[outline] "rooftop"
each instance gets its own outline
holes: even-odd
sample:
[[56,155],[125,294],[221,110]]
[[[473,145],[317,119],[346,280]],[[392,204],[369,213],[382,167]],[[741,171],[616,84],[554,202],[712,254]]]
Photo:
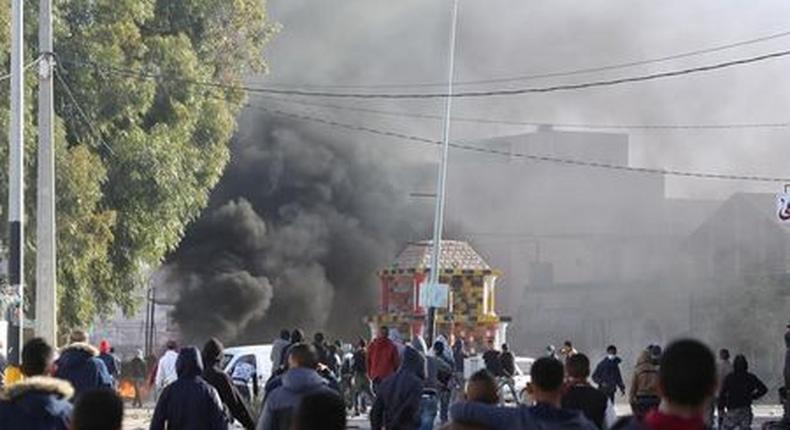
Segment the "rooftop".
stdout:
[[[491,270],[491,268],[485,260],[472,248],[470,244],[464,241],[446,240],[441,240],[440,269],[445,270],[449,269],[458,270]],[[432,250],[432,241],[422,241],[409,243],[405,248],[386,269],[413,269],[417,271],[423,271],[430,268],[430,262]]]

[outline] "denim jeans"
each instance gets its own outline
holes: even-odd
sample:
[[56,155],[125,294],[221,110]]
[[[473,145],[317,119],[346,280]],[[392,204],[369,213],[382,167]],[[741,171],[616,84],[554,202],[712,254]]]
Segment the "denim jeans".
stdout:
[[420,428],[422,430],[431,430],[433,429],[438,410],[439,401],[437,396],[432,394],[423,394],[420,405],[420,419],[421,423]]

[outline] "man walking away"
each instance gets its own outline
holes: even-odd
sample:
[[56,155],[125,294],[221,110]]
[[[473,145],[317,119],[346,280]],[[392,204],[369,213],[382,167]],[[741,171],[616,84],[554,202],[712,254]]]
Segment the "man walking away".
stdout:
[[322,332],[318,332],[314,334],[314,340],[313,345],[318,363],[322,364],[332,369],[333,367],[331,361],[330,352],[323,333]]
[[629,400],[633,414],[636,418],[641,420],[650,411],[657,408],[660,402],[659,391],[659,366],[654,362],[650,350],[643,350],[637,361],[629,392]]
[[318,365],[315,353],[308,344],[297,344],[291,346],[288,361],[289,370],[283,374],[281,379],[282,383],[270,393],[264,404],[260,419],[256,428],[260,430],[290,430],[294,411],[302,399],[310,394],[323,393],[337,393],[329,387],[327,381],[315,370]]
[[120,369],[114,356],[111,351],[112,349],[109,342],[106,340],[101,340],[99,344],[99,354],[98,358],[104,363],[106,368],[108,372],[112,378],[113,386],[115,386],[118,384],[120,375]]
[[223,355],[223,344],[218,340],[212,337],[204,346],[202,353],[202,357],[204,366],[203,375],[203,379],[217,391],[221,401],[227,408],[233,418],[239,422],[245,429],[250,430],[254,429],[255,425],[251,414],[241,395],[232,382],[230,377],[220,367]]
[[610,428],[617,418],[614,408],[608,397],[603,391],[593,388],[588,381],[590,373],[590,363],[588,357],[581,352],[568,358],[566,366],[566,372],[568,376],[565,393],[562,398],[562,408],[580,411],[601,430]]
[[529,395],[535,402],[534,406],[519,405],[515,407],[501,407],[473,402],[459,402],[451,407],[451,417],[454,422],[482,426],[488,429],[497,430],[532,430],[536,429],[547,430],[597,430],[598,428],[579,411],[564,409],[560,406],[564,388],[564,370],[562,362],[554,358],[548,357],[542,357],[534,362],[530,370],[531,381],[527,387]]
[[717,384],[716,365],[714,355],[708,347],[696,340],[685,339],[673,342],[666,349],[661,358],[660,367],[661,407],[648,413],[642,422],[635,419],[623,427],[628,430],[707,430],[704,420],[707,403],[713,399]]
[[176,370],[176,364],[178,357],[177,345],[176,342],[171,340],[166,343],[166,350],[162,357],[158,361],[154,383],[158,394],[161,393],[169,384],[175,381],[178,377]]
[[487,370],[496,377],[499,378],[503,375],[501,359],[500,358],[500,352],[496,350],[493,337],[487,340],[487,350],[484,352],[482,357],[485,365],[486,370]]
[[76,397],[86,390],[98,388],[112,388],[112,378],[103,361],[98,358],[99,351],[87,342],[87,334],[81,330],[76,330],[71,333],[70,339],[71,343],[63,349],[60,356],[56,362],[56,368],[55,377],[69,381],[74,388]]
[[370,344],[367,351],[367,366],[368,376],[372,382],[375,395],[377,391],[378,384],[385,378],[395,373],[399,366],[400,362],[400,357],[397,348],[394,343],[389,337],[389,330],[387,326],[381,326],[378,335]]
[[748,371],[748,363],[744,355],[736,355],[733,364],[733,371],[724,378],[719,394],[718,405],[720,414],[723,418],[721,426],[722,430],[749,430],[753,421],[752,402],[764,396],[768,390],[764,383],[755,375]]
[[149,430],[228,430],[228,423],[217,391],[206,382],[201,376],[203,369],[202,361],[198,349],[194,347],[185,347],[177,354],[176,367],[177,379],[165,387],[158,399]]
[[0,429],[7,430],[67,430],[72,412],[72,406],[69,400],[75,391],[68,382],[46,376],[52,372],[54,352],[53,348],[40,338],[32,338],[24,346],[22,352],[22,370],[26,379],[8,386],[0,397]]
[[293,430],[344,430],[346,427],[346,421],[345,406],[342,398],[336,394],[325,392],[318,393],[305,396],[301,401],[294,415],[294,421]]
[[501,369],[502,374],[500,378],[499,388],[500,390],[506,386],[511,393],[514,403],[519,403],[519,399],[518,394],[515,388],[515,382],[514,378],[516,375],[515,357],[509,349],[508,344],[502,344],[502,351],[500,355]]
[[621,359],[617,355],[617,349],[615,345],[609,345],[607,348],[607,356],[600,361],[595,370],[592,376],[593,382],[598,385],[598,389],[602,391],[609,399],[610,402],[614,403],[615,394],[618,388],[623,396],[625,392],[625,387],[620,368]]
[[454,374],[454,360],[446,354],[447,343],[442,341],[436,341],[433,346],[433,355],[439,360],[440,364],[438,368],[437,377],[439,384],[439,411],[440,423],[444,424],[448,421],[449,413],[449,407]]
[[143,351],[138,349],[136,352],[135,357],[131,360],[129,368],[134,390],[134,398],[132,403],[132,407],[137,407],[142,408],[143,405],[141,397],[141,389],[145,382],[147,373],[146,364],[143,358]]
[[78,399],[74,408],[74,412],[71,430],[122,430],[122,424],[124,412],[124,406],[123,401],[114,390],[106,389],[97,389],[87,391]]
[[290,343],[290,332],[286,329],[281,330],[279,338],[275,339],[272,344],[272,348],[270,354],[270,358],[272,365],[272,370],[280,368],[281,364],[281,359],[284,351]]
[[371,430],[393,429],[404,430],[417,430],[421,425],[420,407],[426,374],[426,365],[425,358],[412,347],[406,346],[404,350],[403,361],[397,372],[391,375],[382,381],[377,392],[377,396],[370,414]]
[[[730,351],[725,348],[719,349],[719,360],[717,364],[717,379],[720,388],[724,380],[733,370],[733,366],[730,360]],[[718,396],[709,404],[706,419],[706,426],[713,427],[714,423],[714,419],[715,412],[719,403]],[[719,412],[718,421],[718,428],[722,427],[723,416],[721,412]]]
[[352,401],[355,415],[367,412],[368,401],[372,403],[373,395],[370,389],[370,380],[367,375],[367,361],[366,342],[361,338],[351,360],[352,374]]

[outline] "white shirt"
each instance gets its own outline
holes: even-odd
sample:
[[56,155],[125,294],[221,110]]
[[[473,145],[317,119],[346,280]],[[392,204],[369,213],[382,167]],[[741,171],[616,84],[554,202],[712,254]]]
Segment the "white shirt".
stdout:
[[158,363],[157,372],[155,378],[155,384],[159,391],[177,379],[176,364],[178,354],[172,350],[167,350],[163,356],[160,359]]

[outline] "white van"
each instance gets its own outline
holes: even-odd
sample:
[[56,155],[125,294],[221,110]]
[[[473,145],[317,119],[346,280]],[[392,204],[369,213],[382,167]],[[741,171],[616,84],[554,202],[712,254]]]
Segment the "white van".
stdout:
[[[258,389],[258,397],[251,402],[253,405],[257,405],[261,399],[265,385],[272,372],[272,365],[270,357],[272,347],[271,343],[261,345],[251,345],[231,347],[225,348],[223,360],[221,368],[229,375],[232,376],[237,364],[243,362],[254,365]],[[250,393],[253,393],[253,387],[249,387]]]

